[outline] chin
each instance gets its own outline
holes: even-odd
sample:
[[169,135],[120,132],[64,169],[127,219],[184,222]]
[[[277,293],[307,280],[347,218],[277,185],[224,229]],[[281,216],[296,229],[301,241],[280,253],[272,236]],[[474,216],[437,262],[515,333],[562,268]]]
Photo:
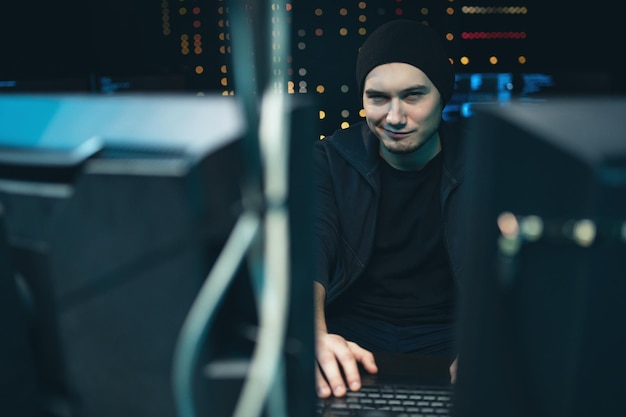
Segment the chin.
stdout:
[[412,144],[408,144],[401,142],[394,141],[388,140],[383,140],[383,145],[388,152],[396,154],[408,154],[414,152],[419,146]]

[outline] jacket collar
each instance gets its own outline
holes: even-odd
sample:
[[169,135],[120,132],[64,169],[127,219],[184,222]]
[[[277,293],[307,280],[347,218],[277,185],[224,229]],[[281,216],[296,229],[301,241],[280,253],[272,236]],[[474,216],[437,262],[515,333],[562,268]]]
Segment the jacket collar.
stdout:
[[[349,129],[340,130],[334,133],[329,139],[337,151],[349,163],[374,185],[377,181],[374,175],[377,171],[378,165],[379,142],[377,137],[372,133],[365,121],[361,121]],[[442,120],[440,127],[440,133],[444,165],[444,174],[453,185],[461,181],[465,175],[462,151],[462,133],[454,126]]]

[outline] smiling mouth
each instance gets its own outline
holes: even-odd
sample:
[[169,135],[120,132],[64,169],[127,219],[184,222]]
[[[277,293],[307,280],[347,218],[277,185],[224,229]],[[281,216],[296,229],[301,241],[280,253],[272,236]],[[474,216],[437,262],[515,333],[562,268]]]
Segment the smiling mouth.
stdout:
[[407,136],[413,132],[402,132],[392,131],[384,129],[385,132],[388,137],[396,139],[402,138]]

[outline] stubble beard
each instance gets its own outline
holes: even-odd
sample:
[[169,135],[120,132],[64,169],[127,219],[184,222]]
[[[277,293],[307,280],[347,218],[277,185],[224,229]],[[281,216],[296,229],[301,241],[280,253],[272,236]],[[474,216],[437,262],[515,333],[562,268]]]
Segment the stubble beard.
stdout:
[[409,154],[417,150],[422,145],[415,142],[405,143],[405,140],[397,141],[390,139],[385,137],[380,139],[384,148],[391,153],[400,155],[405,154]]

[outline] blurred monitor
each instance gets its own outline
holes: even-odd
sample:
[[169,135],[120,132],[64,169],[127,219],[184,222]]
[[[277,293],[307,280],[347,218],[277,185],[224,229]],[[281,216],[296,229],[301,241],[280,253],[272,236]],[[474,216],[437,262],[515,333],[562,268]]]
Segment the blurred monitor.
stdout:
[[[19,307],[29,315],[22,323],[26,330],[35,371],[32,379],[37,397],[31,399],[43,417],[172,417],[177,415],[172,376],[175,346],[188,312],[242,211],[242,182],[246,171],[244,162],[246,122],[237,101],[231,96],[137,95],[92,96],[76,94],[34,95],[14,94],[0,97],[0,203],[4,211],[12,284],[19,289]],[[257,324],[256,295],[250,281],[247,264],[243,262],[226,294],[201,346],[201,357],[194,372],[194,408],[199,416],[231,415],[245,373],[227,380],[209,377],[204,369],[213,362],[250,359],[254,346],[253,330]],[[309,393],[314,396],[313,379],[303,377],[313,366],[307,362],[312,350],[312,310],[306,264],[292,262],[307,286],[294,286],[292,308],[305,309],[289,316],[290,351],[285,352],[290,389],[306,404]],[[307,240],[304,218],[294,215],[300,237],[292,243],[297,257],[304,254]],[[292,186],[302,187],[306,181],[306,153],[301,155],[299,175]],[[307,204],[293,197],[293,203],[305,216]]]
[[622,378],[626,365],[622,352],[626,343],[626,334],[622,322],[626,309],[623,299],[626,289],[623,261],[626,253],[626,97],[555,97],[544,102],[512,101],[506,104],[487,104],[476,107],[464,140],[467,147],[469,221],[466,237],[471,241],[468,266],[469,279],[461,290],[460,314],[459,367],[456,416],[561,416],[618,415],[623,413],[622,399],[626,393]]

